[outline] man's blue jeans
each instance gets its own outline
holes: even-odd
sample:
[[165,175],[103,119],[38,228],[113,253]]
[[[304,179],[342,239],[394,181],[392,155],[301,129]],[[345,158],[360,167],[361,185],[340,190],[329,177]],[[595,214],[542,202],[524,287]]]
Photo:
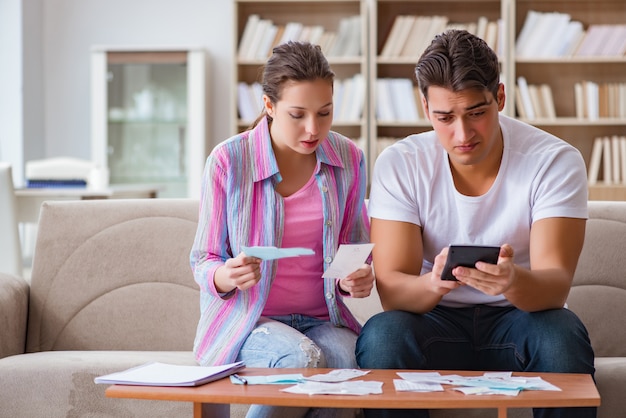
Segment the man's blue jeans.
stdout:
[[[452,308],[439,306],[430,312],[422,315],[401,311],[386,311],[373,316],[365,325],[357,341],[356,354],[358,365],[365,369],[377,369],[468,370],[581,373],[594,375],[594,354],[585,327],[575,314],[567,309],[559,309],[528,313],[512,307],[479,306],[466,308]],[[596,417],[596,408],[552,408],[534,410],[534,418],[562,417],[573,418]],[[366,417],[428,417],[428,412],[424,410],[365,410]]]

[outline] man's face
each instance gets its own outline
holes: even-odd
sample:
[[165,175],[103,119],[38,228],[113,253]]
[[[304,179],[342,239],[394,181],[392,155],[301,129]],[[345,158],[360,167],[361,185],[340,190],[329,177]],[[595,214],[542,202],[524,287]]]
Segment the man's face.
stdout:
[[442,145],[448,153],[452,166],[473,165],[479,165],[485,161],[493,161],[496,152],[498,159],[501,152],[501,135],[498,114],[504,107],[504,86],[500,84],[497,97],[493,97],[492,92],[470,89],[456,92],[440,87],[429,87],[428,92],[428,101],[424,100],[425,111]]

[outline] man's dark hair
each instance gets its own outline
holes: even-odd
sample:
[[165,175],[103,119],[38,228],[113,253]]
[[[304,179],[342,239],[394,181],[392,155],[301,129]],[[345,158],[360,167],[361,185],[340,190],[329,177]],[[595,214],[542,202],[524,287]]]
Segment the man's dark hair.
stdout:
[[427,100],[428,87],[437,86],[456,92],[468,89],[487,90],[497,97],[499,82],[500,69],[497,55],[484,40],[464,30],[449,30],[436,36],[421,56],[415,68],[416,77],[420,90]]

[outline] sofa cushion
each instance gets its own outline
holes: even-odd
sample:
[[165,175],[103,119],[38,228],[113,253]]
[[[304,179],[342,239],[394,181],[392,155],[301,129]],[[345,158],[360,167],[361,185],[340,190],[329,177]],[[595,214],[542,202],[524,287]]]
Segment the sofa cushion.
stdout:
[[94,377],[122,370],[152,361],[158,361],[172,364],[193,365],[197,364],[191,351],[181,352],[93,351],[51,351],[18,355],[0,359],[0,417],[114,417],[142,417],[149,418],[160,417],[164,418],[192,416],[192,404],[185,402],[175,402],[122,399],[113,399],[105,397],[105,390],[109,385],[94,384]]
[[191,350],[199,317],[199,292],[189,265],[188,256],[194,238],[197,222],[197,202],[181,198],[165,202],[161,199],[121,200],[67,201],[45,202],[42,206],[31,281],[27,348],[28,352],[55,350]]
[[578,264],[572,288],[567,301],[569,308],[579,316],[588,329],[596,357],[609,357],[626,356],[626,329],[623,325],[623,319],[626,315],[626,275],[624,271],[625,259],[623,252],[626,247],[626,202],[611,202],[589,201],[589,214],[590,218],[587,222],[585,242]]

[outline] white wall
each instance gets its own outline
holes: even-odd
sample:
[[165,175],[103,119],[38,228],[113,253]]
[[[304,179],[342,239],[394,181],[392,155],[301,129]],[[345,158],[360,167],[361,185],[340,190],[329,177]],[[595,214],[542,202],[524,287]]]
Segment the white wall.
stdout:
[[[207,89],[210,117],[207,121],[209,148],[230,135],[230,87],[232,74],[234,7],[230,0],[41,0],[41,28],[24,28],[29,33],[41,33],[41,84],[39,102],[44,104],[38,121],[31,121],[39,125],[45,149],[42,156],[48,157],[63,156],[90,159],[90,49],[92,45],[198,45],[206,48],[209,58],[209,80]],[[37,76],[23,69],[24,83],[38,83]],[[27,11],[28,16],[22,21],[27,24],[37,21],[37,11]],[[5,2],[26,4],[33,0],[0,0],[0,12],[4,7]],[[0,126],[0,141],[4,141]],[[0,37],[6,31],[0,28]],[[38,65],[35,57],[30,60]]]
[[0,101],[0,161],[10,162],[13,167],[13,171],[20,172],[23,158],[23,148],[20,139],[23,135],[23,124],[22,71],[23,67],[21,47],[22,43],[22,19],[21,0],[0,0],[0,64]]

